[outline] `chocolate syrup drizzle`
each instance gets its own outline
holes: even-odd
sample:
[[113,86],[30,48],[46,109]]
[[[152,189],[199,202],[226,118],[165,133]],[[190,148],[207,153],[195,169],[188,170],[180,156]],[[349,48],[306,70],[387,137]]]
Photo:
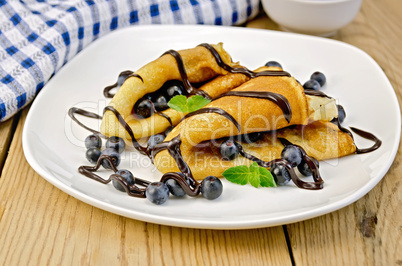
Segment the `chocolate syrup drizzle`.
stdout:
[[75,117],[75,114],[78,114],[86,117],[93,118],[100,120],[102,120],[103,117],[99,115],[92,112],[87,111],[76,107],[73,107],[69,109],[68,114],[72,120],[85,129],[103,138],[107,139],[108,137],[102,134],[98,131],[90,128],[85,125],[81,122]]
[[192,116],[204,113],[215,113],[223,116],[232,122],[236,127],[239,132],[241,131],[240,125],[235,118],[224,110],[220,108],[212,107],[207,107],[200,109],[193,112],[189,113],[182,118],[181,121],[182,121]]
[[[194,179],[190,168],[184,160],[180,150],[181,140],[179,135],[168,141],[163,142],[155,146],[153,149],[148,146],[141,146],[136,139],[130,127],[118,111],[113,106],[106,106],[103,112],[110,111],[115,115],[119,122],[130,136],[133,145],[136,150],[154,160],[156,154],[163,150],[167,150],[176,162],[180,172],[172,172],[166,173],[161,177],[161,182],[171,179],[176,180],[188,196],[197,196],[200,192],[201,184]],[[281,164],[287,169],[294,183],[301,188],[314,190],[323,188],[323,181],[320,175],[318,168],[313,161],[300,146],[298,146],[302,152],[303,159],[308,165],[313,175],[314,182],[306,182],[298,178],[293,168],[289,162],[283,159],[277,159],[267,162],[260,159],[244,151],[242,146],[238,144],[240,150],[240,154],[251,161],[257,162],[261,167],[270,168],[275,164]],[[136,178],[133,185],[128,184],[126,180],[119,175],[113,174],[106,180],[94,173],[98,170],[101,164],[102,160],[108,160],[115,174],[117,170],[109,156],[102,155],[95,166],[79,166],[79,172],[84,175],[99,182],[106,184],[113,180],[115,180],[123,186],[128,195],[136,197],[145,197],[145,189],[151,182]],[[282,110],[288,123],[292,115],[290,105],[286,98],[281,95],[273,93],[248,91],[247,92],[233,91],[217,97],[232,96],[260,98],[271,100],[276,103]],[[256,73],[245,68],[233,68],[224,63],[218,52],[210,44],[200,44],[211,52],[219,65],[228,72],[244,74],[252,78],[260,76],[290,76],[290,74],[284,71],[264,71]],[[171,54],[176,59],[184,85],[189,94],[200,94],[210,99],[209,95],[202,91],[194,88],[188,80],[180,54],[173,50],[169,50],[164,54]],[[106,137],[99,132],[89,128],[82,124],[74,115],[77,114],[97,119],[103,119],[99,115],[74,107],[68,111],[69,116],[79,125],[93,133],[101,136]],[[239,132],[241,131],[240,124],[228,113],[222,109],[218,108],[204,108],[186,115],[183,120],[195,115],[203,113],[216,113],[225,117],[235,125]],[[372,147],[364,149],[356,148],[356,153],[364,153],[372,151],[380,147],[381,141],[372,134],[356,128],[350,128],[357,134],[363,137],[374,141],[376,143]],[[125,71],[120,74],[119,77],[123,76],[140,78],[143,82],[143,78],[131,71]],[[112,96],[109,91],[119,85],[119,81],[114,84],[105,88],[104,93],[106,98]],[[311,91],[307,91],[306,94],[324,97],[329,97],[321,92]],[[283,145],[296,145],[283,138],[278,138]],[[341,126],[338,121],[338,127],[352,136],[351,132]],[[144,187],[140,189],[136,184]]]
[[[129,134],[135,149],[153,160],[158,152],[163,150],[167,150],[177,164],[180,172],[173,172],[164,174],[161,179],[161,183],[171,178],[177,181],[188,196],[197,196],[200,192],[200,188],[201,184],[194,179],[190,168],[182,156],[180,149],[181,141],[180,136],[176,136],[172,140],[158,144],[153,150],[148,146],[141,146],[135,138],[131,129],[119,112],[111,106],[107,106],[104,111],[109,111],[113,112],[119,122]],[[318,169],[315,165],[313,160],[308,156],[302,148],[303,159],[306,161],[312,170],[314,182],[306,182],[298,178],[292,166],[285,160],[279,158],[269,162],[263,161],[253,155],[246,153],[239,143],[240,154],[248,159],[256,162],[263,167],[269,168],[276,164],[282,164],[288,171],[293,181],[298,187],[306,189],[321,189],[323,185]],[[143,189],[133,186],[129,186],[126,181],[116,174],[112,175],[107,181],[93,173],[100,168],[100,163],[106,156],[102,156],[95,167],[82,166],[78,169],[80,173],[90,178],[103,183],[108,183],[113,179],[117,180],[125,189],[129,196],[144,197]],[[240,126],[234,118],[230,119],[228,113],[221,109],[223,112],[217,112],[230,120],[240,130]],[[212,112],[210,110],[199,109],[196,114]],[[288,141],[281,139],[283,145],[292,145]],[[115,173],[118,169],[113,169]]]
[[[112,169],[115,173],[118,171],[112,160],[110,156],[105,155],[101,155],[97,162],[96,166],[80,166],[78,171],[82,174],[94,180],[104,184],[107,184],[113,180],[119,182],[126,191],[128,195],[135,197],[145,198],[145,193],[146,187],[152,182],[138,178],[134,177],[134,184],[130,185],[123,177],[117,174],[113,174],[106,180],[95,174],[94,174],[100,167],[103,160],[107,160]],[[135,185],[137,184],[143,187],[141,188]]]
[[332,97],[330,97],[323,92],[318,90],[308,89],[304,89],[304,93],[307,95],[322,97],[330,98]]
[[173,125],[171,118],[167,115],[162,112],[161,112],[157,110],[156,109],[154,103],[150,100],[149,99],[146,101],[150,103],[152,108],[152,112],[157,115],[159,115],[163,117],[168,120],[169,123],[172,127]]
[[193,87],[188,78],[181,55],[176,51],[174,50],[170,50],[161,55],[171,54],[175,59],[177,63],[178,68],[184,86],[189,95],[200,95],[207,99],[213,99],[204,91],[200,90]]
[[[169,153],[175,160],[181,172],[182,173],[167,173],[162,176],[161,183],[171,178],[179,182],[185,192],[190,196],[195,196],[199,194],[201,184],[194,179],[189,167],[182,157],[180,149],[181,141],[179,135],[168,142],[159,143],[153,150],[148,146],[141,146],[136,139],[130,127],[118,111],[114,108],[108,105],[103,112],[110,111],[115,115],[119,122],[125,129],[130,136],[134,148],[142,154],[147,156],[153,160],[157,152],[167,149]],[[102,155],[97,161],[97,165],[93,167],[89,166],[80,166],[78,171],[82,174],[90,178],[100,182],[106,184],[114,179],[120,183],[125,189],[128,195],[136,197],[145,197],[145,189],[136,187],[135,184],[138,184],[146,187],[151,182],[136,178],[134,185],[130,186],[122,177],[116,174],[111,175],[109,179],[106,180],[94,173],[99,169],[102,160],[107,159],[113,168],[112,170],[116,173],[117,169],[111,161],[111,157]],[[78,113],[85,116],[88,113],[82,112],[77,112],[78,108],[71,108],[71,114]]]
[[[251,78],[255,78],[261,76],[291,76],[288,72],[276,70],[263,71],[259,72],[254,72],[244,67],[232,67],[225,63],[222,59],[220,55],[212,45],[205,43],[199,45],[209,50],[215,59],[218,65],[225,70],[231,73],[236,73],[243,74]],[[173,50],[169,50],[162,54],[163,55],[170,54],[175,58],[182,81],[185,88],[189,95],[200,95],[207,99],[213,99],[204,91],[193,87],[191,83],[188,78],[181,55],[177,51]],[[121,85],[123,81],[127,79],[131,77],[135,77],[139,78],[143,83],[143,80],[141,76],[129,70],[127,70],[120,73],[118,79],[115,84],[105,87],[103,93],[106,98],[111,98],[115,95],[110,92],[111,90]],[[160,111],[156,113],[164,117],[169,120],[167,116],[163,115]],[[126,76],[124,80],[123,78]]]
[[[231,73],[236,73],[243,74],[249,77],[253,78],[261,76],[292,76],[288,72],[282,71],[270,71],[254,72],[244,67],[232,67],[225,63],[222,59],[220,55],[212,45],[205,43],[199,45],[209,50],[215,59],[218,65],[225,70]],[[175,59],[177,63],[180,74],[184,85],[189,95],[199,94],[208,99],[212,99],[206,92],[195,88],[191,84],[186,73],[183,61],[180,54],[174,50],[169,50],[162,55],[171,54]]]
[[292,115],[290,104],[286,98],[282,95],[280,94],[267,91],[230,91],[226,93],[221,95],[214,99],[215,100],[226,96],[230,96],[249,97],[254,98],[265,99],[269,100],[273,102],[281,108],[288,123],[290,122]]
[[261,76],[286,76],[290,77],[291,76],[288,72],[284,71],[274,70],[268,70],[259,72],[255,72],[248,69],[244,67],[232,67],[226,64],[222,59],[220,55],[213,46],[207,43],[203,43],[199,45],[209,50],[214,57],[219,66],[225,70],[229,72],[234,74],[236,73],[243,74],[251,78],[255,78]]
[[131,77],[136,77],[140,79],[143,83],[143,80],[141,76],[137,74],[130,70],[127,70],[120,73],[116,82],[112,85],[108,86],[104,88],[103,93],[104,97],[109,98],[113,98],[115,94],[110,92],[113,89],[121,86],[125,80],[126,80]]
[[374,145],[368,148],[361,149],[357,147],[356,148],[356,152],[357,154],[361,154],[371,152],[377,149],[381,146],[382,142],[381,140],[380,140],[374,135],[373,134],[354,127],[350,127],[353,132],[362,137],[370,140],[374,141]]
[[[119,112],[111,106],[107,106],[103,112],[110,111],[114,113],[119,122],[129,134],[134,147],[142,154],[146,155],[153,160],[158,152],[163,150],[167,150],[177,163],[180,172],[173,172],[165,173],[161,179],[161,183],[169,179],[175,179],[189,196],[197,196],[200,192],[200,188],[201,184],[194,179],[190,168],[182,156],[180,149],[181,142],[180,135],[167,142],[162,142],[152,149],[148,146],[141,146],[135,138],[131,129]],[[252,161],[257,162],[261,167],[270,168],[275,164],[281,164],[287,169],[293,182],[300,188],[313,190],[322,189],[324,182],[321,177],[318,168],[313,161],[300,146],[290,143],[287,139],[278,138],[284,146],[289,145],[294,145],[299,147],[302,153],[303,159],[308,165],[313,175],[314,182],[305,182],[298,177],[290,163],[283,159],[275,159],[268,162],[260,159],[244,151],[242,146],[238,144],[241,155],[246,158]],[[120,183],[125,189],[128,195],[136,197],[145,197],[144,189],[133,185],[130,186],[121,176],[115,174],[110,176],[109,180],[105,180],[92,172],[98,171],[101,161],[106,158],[110,160],[109,156],[101,156],[98,161],[96,166],[92,167],[88,166],[82,166],[78,169],[80,173],[90,178],[103,183],[108,183],[114,179]],[[362,137],[375,141],[375,143],[372,147],[364,149],[356,149],[357,154],[369,152],[379,148],[382,142],[372,134],[356,128],[351,128],[354,132]],[[70,116],[74,117],[74,113],[99,119],[101,117],[92,113],[74,107],[69,110]],[[217,112],[230,120],[240,130],[240,126],[236,120],[228,118],[229,113],[223,112],[224,113]],[[146,187],[150,182],[136,178],[135,183]],[[197,114],[211,112],[208,110],[199,109]],[[114,173],[118,171],[112,163]]]
[[[354,127],[350,127],[351,130],[356,134],[363,138],[370,140],[371,140],[375,143],[370,147],[361,149],[356,146],[356,154],[361,154],[371,152],[377,149],[382,145],[382,141],[379,139],[373,134]],[[342,126],[338,118],[334,118],[334,124],[337,125],[340,130],[346,133],[354,140],[354,137],[352,133],[347,129]]]
[[124,128],[128,134],[129,134],[133,144],[134,148],[142,154],[147,156],[150,157],[150,149],[147,147],[141,146],[136,139],[133,132],[131,128],[121,115],[114,107],[110,106],[106,106],[104,109],[104,114],[106,111],[110,111],[115,115],[119,122]]
[[[195,196],[199,194],[201,184],[194,179],[190,168],[182,156],[180,149],[181,142],[180,135],[167,142],[163,142],[157,145],[153,149],[148,146],[145,147],[140,145],[136,139],[130,127],[118,111],[114,108],[110,106],[107,106],[104,112],[108,111],[112,111],[122,126],[123,126],[130,136],[134,147],[136,149],[141,153],[148,156],[153,161],[157,153],[163,150],[167,150],[169,154],[173,157],[176,162],[181,173],[165,173],[160,181],[163,182],[167,179],[172,178],[178,182],[189,196]],[[229,113],[219,108],[204,108],[189,114],[186,118],[190,117],[194,113],[198,114],[203,113],[216,113],[223,116],[231,121],[236,126],[239,131],[241,131],[240,125],[238,123]]]

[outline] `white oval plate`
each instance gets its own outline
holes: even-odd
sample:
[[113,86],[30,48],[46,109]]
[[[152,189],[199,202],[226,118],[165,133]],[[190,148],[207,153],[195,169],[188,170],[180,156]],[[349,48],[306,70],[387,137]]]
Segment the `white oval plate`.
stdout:
[[[361,198],[379,182],[391,166],[399,144],[401,123],[399,106],[393,89],[382,70],[371,57],[359,49],[344,43],[322,38],[270,31],[228,27],[200,26],[159,26],[137,26],[116,31],[93,43],[67,64],[43,89],[35,100],[28,115],[23,132],[23,149],[28,162],[38,174],[63,191],[84,202],[113,213],[139,220],[167,225],[196,228],[225,229],[257,228],[295,222],[325,214],[343,207]],[[203,42],[212,43],[223,42],[225,48],[234,59],[253,70],[271,60],[279,61],[287,71],[303,83],[316,69],[327,75],[327,85],[323,87],[324,92],[334,97],[345,107],[347,114],[344,126],[353,126],[372,132],[384,142],[375,152],[322,162],[321,173],[325,182],[324,189],[317,191],[299,189],[292,184],[282,187],[256,189],[250,186],[235,185],[223,180],[224,190],[220,198],[210,201],[201,197],[180,199],[171,197],[165,205],[157,206],[145,199],[133,198],[114,189],[112,184],[104,185],[78,174],[77,168],[81,165],[87,165],[83,140],[89,133],[71,121],[67,114],[69,108],[75,106],[99,113],[107,103],[102,93],[104,87],[114,83],[119,73],[124,70],[135,70],[169,50],[191,48]],[[123,156],[123,161],[119,168],[128,168],[138,177],[156,181],[162,176],[145,157],[132,150],[127,150]],[[99,122],[82,118],[83,122],[99,129]],[[370,146],[370,142],[356,138],[359,146]],[[105,177],[111,172],[104,172]]]

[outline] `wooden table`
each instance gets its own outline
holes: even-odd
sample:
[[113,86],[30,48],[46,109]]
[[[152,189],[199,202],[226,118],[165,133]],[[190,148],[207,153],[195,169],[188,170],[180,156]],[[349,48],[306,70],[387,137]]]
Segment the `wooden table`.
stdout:
[[[79,201],[56,188],[35,173],[25,160],[21,143],[22,130],[27,112],[26,108],[22,113],[0,125],[0,165],[1,169],[0,188],[0,265],[42,265],[46,264],[81,265],[91,264],[96,265],[138,264],[149,265],[193,265],[197,264],[246,265],[402,265],[402,184],[400,177],[402,170],[402,159],[401,146],[392,167],[383,179],[372,191],[352,205],[320,217],[297,223],[262,229],[225,231],[189,229],[165,226],[128,219],[96,208]],[[402,8],[399,0],[365,0],[360,12],[353,22],[332,37],[363,49],[380,64],[395,90],[400,103],[402,99]],[[262,13],[245,26],[278,30],[277,25]]]

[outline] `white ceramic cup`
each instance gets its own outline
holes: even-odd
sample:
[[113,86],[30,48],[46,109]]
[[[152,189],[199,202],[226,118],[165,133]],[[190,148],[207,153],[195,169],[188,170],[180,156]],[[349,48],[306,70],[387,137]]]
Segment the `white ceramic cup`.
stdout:
[[263,7],[268,16],[280,26],[283,30],[300,33],[322,36],[332,36],[341,28],[350,23],[355,17],[360,9],[363,0],[262,0]]

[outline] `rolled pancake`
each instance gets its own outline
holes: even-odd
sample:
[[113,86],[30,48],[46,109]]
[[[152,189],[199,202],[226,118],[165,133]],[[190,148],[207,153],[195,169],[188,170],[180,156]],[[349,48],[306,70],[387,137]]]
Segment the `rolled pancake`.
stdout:
[[258,92],[268,92],[278,94],[286,98],[289,104],[292,114],[290,121],[287,121],[284,112],[277,103],[266,99],[261,99],[249,97],[227,96],[216,99],[206,106],[206,108],[218,108],[224,110],[234,118],[241,126],[240,132],[234,123],[230,122],[227,117],[214,113],[205,113],[189,117],[176,126],[166,140],[169,140],[180,134],[181,139],[183,143],[188,143],[193,146],[204,141],[236,135],[246,134],[254,132],[272,131],[293,125],[306,125],[313,121],[320,120],[330,121],[337,116],[337,110],[335,98],[305,95],[303,87],[292,77],[282,76],[261,76],[249,80],[230,92],[245,92],[249,91]]
[[[305,126],[300,125],[289,127],[276,131],[264,133],[262,138],[254,143],[247,143],[239,142],[242,146],[244,151],[264,161],[270,161],[274,159],[281,158],[281,153],[284,147],[278,138],[284,138],[294,144],[301,146],[309,156],[322,160],[341,157],[355,153],[356,147],[352,138],[350,135],[340,130],[337,126],[330,122],[322,121],[317,121]],[[222,160],[219,151],[219,144],[224,140],[205,141],[195,146],[183,142],[180,147],[182,155],[185,161],[189,166],[195,179],[199,180],[211,175],[221,177],[223,172],[228,168],[241,165],[249,165],[253,162],[240,155],[235,159],[231,161]],[[155,156],[154,163],[158,170],[163,173],[172,172],[178,172],[179,170],[174,159],[165,150],[160,152]]]
[[[136,102],[145,95],[157,91],[166,81],[173,80],[183,80],[175,58],[170,54],[164,54],[164,55],[142,67],[134,73],[142,78],[131,77],[126,80],[111,101],[109,105],[115,108],[129,125],[137,139],[163,132],[170,126],[169,121],[162,116],[153,114],[150,118],[142,119],[138,119],[132,114],[132,110]],[[211,85],[206,84],[200,88],[209,94],[212,98],[231,89],[236,87],[248,79],[244,74],[231,74],[227,77],[224,76],[229,73],[220,66],[209,50],[202,46],[198,46],[191,49],[178,51],[182,59],[184,67],[188,80],[192,83],[200,83],[213,79]],[[115,116],[112,112],[105,112],[100,129],[101,133],[107,136],[120,136],[130,140],[130,138]],[[236,63],[233,63],[229,54],[225,51],[221,43],[216,45],[212,45],[219,55],[224,63],[232,67],[240,66]],[[169,117],[174,126],[178,123],[184,114],[171,109],[168,109],[162,112]]]

